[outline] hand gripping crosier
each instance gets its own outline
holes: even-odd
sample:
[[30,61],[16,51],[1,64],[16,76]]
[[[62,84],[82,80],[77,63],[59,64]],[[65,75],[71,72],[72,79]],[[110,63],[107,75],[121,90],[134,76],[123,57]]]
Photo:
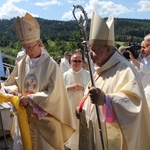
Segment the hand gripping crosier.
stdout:
[[[73,15],[77,22],[78,22],[80,29],[81,27],[83,37],[81,38],[83,38],[83,42],[82,43],[84,47],[84,52],[86,52],[86,54],[88,62],[89,69],[91,80],[91,85],[94,86],[95,86],[95,84],[92,71],[91,64],[91,58],[89,50],[87,44],[88,44],[87,40],[88,41],[87,37],[86,30],[88,23],[88,19],[87,14],[83,8],[82,6],[78,5],[75,6],[73,5],[74,8],[72,12],[73,12]],[[99,128],[101,141],[103,150],[105,150],[104,141],[102,130],[102,127],[99,114],[99,107],[95,104],[97,116]],[[79,10],[83,13],[81,14],[80,12],[80,17],[78,20],[75,14],[76,9],[81,9]],[[81,100],[81,105],[83,105],[82,102]]]
[[18,121],[21,134],[22,141],[23,145],[23,149],[26,150],[32,150],[32,147],[30,133],[29,126],[27,117],[26,110],[23,106],[19,106],[19,104],[20,100],[18,96],[6,96],[1,93],[0,94],[0,103],[5,102],[11,102],[14,107],[18,113]]

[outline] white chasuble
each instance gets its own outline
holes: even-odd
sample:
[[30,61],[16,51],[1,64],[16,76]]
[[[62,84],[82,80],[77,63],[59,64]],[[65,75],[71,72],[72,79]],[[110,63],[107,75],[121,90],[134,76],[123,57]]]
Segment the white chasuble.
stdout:
[[[95,82],[95,86],[99,88],[105,92],[109,97],[116,116],[116,123],[111,123],[103,122],[102,125],[103,129],[104,143],[107,150],[149,150],[150,146],[150,129],[149,131],[150,118],[148,108],[139,76],[133,65],[126,60],[116,51],[112,56],[102,67],[97,69],[96,72],[99,76]],[[88,97],[85,102],[83,107],[83,111],[85,111],[86,120],[87,126],[83,133],[87,132],[93,128],[94,130],[94,140],[92,149],[90,146],[86,149],[91,150],[102,150],[100,135],[99,128],[97,121],[97,116],[95,108],[95,105],[91,104],[89,97]],[[87,145],[86,142],[89,143],[93,140],[85,139],[80,136],[80,143]],[[92,121],[93,127],[89,126],[89,121]],[[103,113],[101,107],[100,108],[99,116]],[[89,133],[84,134],[89,136]],[[79,149],[82,150],[83,148]]]

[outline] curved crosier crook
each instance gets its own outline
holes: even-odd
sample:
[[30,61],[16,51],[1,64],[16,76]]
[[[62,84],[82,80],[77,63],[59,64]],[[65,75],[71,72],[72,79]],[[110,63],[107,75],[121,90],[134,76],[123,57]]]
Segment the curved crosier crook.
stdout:
[[[78,23],[83,32],[83,35],[84,41],[87,41],[86,29],[88,24],[88,19],[87,14],[81,5],[75,5],[77,6],[73,5],[74,8],[72,12],[73,12],[73,15],[75,19]],[[80,17],[78,20],[75,14],[75,10],[77,9],[80,9],[82,13],[81,15],[80,13]]]

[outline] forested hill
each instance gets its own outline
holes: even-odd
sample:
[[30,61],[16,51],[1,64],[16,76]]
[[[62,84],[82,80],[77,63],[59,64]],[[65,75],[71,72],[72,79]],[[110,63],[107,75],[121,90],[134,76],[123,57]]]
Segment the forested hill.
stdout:
[[[65,41],[70,41],[72,38],[74,34],[74,33],[79,32],[79,28],[77,22],[75,21],[62,21],[50,20],[39,18],[37,18],[38,22],[40,23],[41,29],[41,39],[44,40],[51,40],[53,41],[57,39]],[[135,42],[141,42],[143,38],[146,34],[150,33],[150,19],[146,20],[136,19],[127,19],[115,18],[115,40],[118,41],[126,41],[127,35],[131,35],[132,37],[132,41]],[[0,20],[0,37],[1,37],[0,41],[0,45],[1,47],[5,47],[11,43],[12,42],[13,43],[17,41],[17,39],[13,29],[14,22],[15,18],[8,20],[4,19]],[[90,24],[90,19],[89,21],[89,26]],[[89,32],[89,28],[88,26],[88,30]]]

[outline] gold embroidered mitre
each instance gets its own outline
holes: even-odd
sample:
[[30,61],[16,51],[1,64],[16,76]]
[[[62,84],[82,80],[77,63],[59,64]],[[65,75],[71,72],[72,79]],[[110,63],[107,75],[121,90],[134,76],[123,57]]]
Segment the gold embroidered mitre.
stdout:
[[89,43],[92,44],[102,45],[102,46],[106,45],[113,46],[115,45],[114,38],[114,17],[112,16],[110,16],[106,22],[96,13],[94,12],[92,16],[91,22],[90,31]]
[[32,16],[28,13],[27,12],[23,19],[19,17],[18,16],[14,24],[14,29],[17,36],[21,43],[24,44],[31,43],[36,41],[40,39],[40,26],[37,20]]

